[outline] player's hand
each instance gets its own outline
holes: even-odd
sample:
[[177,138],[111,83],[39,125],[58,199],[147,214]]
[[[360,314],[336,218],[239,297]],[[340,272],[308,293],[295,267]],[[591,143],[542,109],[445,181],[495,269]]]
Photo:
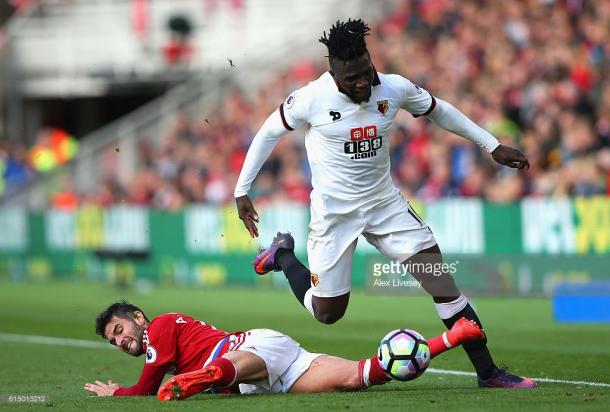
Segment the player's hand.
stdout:
[[508,146],[503,145],[499,145],[491,154],[494,160],[499,163],[508,166],[512,168],[525,169],[523,168],[529,169],[529,163],[527,159],[523,153],[519,150]]
[[236,203],[239,217],[243,222],[252,237],[258,237],[258,230],[256,225],[259,221],[259,217],[248,195],[244,195],[236,198]]
[[113,396],[114,392],[119,388],[119,385],[114,383],[110,380],[106,383],[101,382],[96,380],[94,384],[88,383],[85,384],[84,389],[98,396]]

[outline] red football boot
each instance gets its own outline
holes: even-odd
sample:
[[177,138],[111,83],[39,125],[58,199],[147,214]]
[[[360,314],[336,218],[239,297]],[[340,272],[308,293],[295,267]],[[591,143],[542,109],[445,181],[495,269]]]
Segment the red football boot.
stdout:
[[451,329],[446,332],[446,337],[452,347],[460,345],[464,343],[483,339],[485,338],[485,334],[481,328],[473,321],[463,317],[454,323]]
[[162,385],[158,392],[158,399],[162,401],[177,400],[186,398],[211,388],[215,382],[222,378],[222,370],[216,366],[207,366],[199,370],[174,376]]

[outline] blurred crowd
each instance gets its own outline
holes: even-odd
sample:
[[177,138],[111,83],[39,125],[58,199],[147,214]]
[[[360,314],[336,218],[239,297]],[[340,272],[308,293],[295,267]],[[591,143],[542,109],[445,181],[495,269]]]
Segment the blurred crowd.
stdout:
[[[455,106],[506,144],[523,149],[530,162],[530,170],[521,172],[496,165],[488,155],[468,141],[444,131],[424,118],[414,119],[406,112],[398,116],[390,140],[393,180],[408,197],[429,200],[450,196],[477,196],[492,202],[507,203],[528,196],[579,196],[610,195],[610,1],[552,0],[523,0],[503,1],[399,0],[384,20],[368,23],[373,29],[367,40],[376,70],[386,73],[399,73]],[[80,200],[105,206],[122,202],[175,210],[191,202],[220,204],[232,202],[234,186],[250,142],[267,115],[277,108],[290,92],[320,75],[327,67],[327,62],[320,61],[295,61],[291,69],[281,73],[255,93],[231,92],[217,110],[192,117],[180,114],[171,130],[164,130],[160,145],[153,145],[142,139],[139,146],[139,169],[131,180],[122,183],[110,175],[96,192],[79,194]],[[262,169],[251,190],[251,197],[260,203],[284,200],[308,203],[310,189],[310,173],[303,142],[304,129],[285,136]],[[6,147],[0,149],[0,158],[17,154]]]

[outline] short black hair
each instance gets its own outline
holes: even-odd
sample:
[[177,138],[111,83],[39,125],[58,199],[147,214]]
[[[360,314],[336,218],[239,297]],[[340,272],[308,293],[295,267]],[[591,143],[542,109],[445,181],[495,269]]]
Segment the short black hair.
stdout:
[[96,319],[96,333],[106,339],[105,333],[105,329],[107,325],[114,316],[125,319],[133,319],[133,313],[136,311],[142,312],[147,322],[149,320],[141,309],[136,306],[131,304],[125,300],[123,300],[112,304],[99,314]]
[[329,58],[336,58],[345,61],[353,60],[368,52],[365,41],[365,36],[367,36],[370,29],[363,20],[359,19],[355,20],[349,19],[346,22],[338,21],[331,27],[327,35],[326,31],[323,32],[323,36],[318,40],[328,47]]

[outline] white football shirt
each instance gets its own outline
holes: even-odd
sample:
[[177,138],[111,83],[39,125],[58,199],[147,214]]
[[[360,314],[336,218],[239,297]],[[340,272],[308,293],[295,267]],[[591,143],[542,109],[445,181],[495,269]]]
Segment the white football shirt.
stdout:
[[398,191],[392,182],[390,174],[389,136],[393,121],[400,108],[405,109],[416,117],[430,113],[435,105],[435,99],[428,92],[401,76],[376,73],[369,101],[358,104],[353,102],[339,90],[332,76],[327,72],[318,79],[292,93],[280,107],[280,115],[286,129],[292,130],[306,123],[310,125],[306,138],[305,144],[312,175],[312,206],[324,213],[345,213],[367,205],[377,203]]

